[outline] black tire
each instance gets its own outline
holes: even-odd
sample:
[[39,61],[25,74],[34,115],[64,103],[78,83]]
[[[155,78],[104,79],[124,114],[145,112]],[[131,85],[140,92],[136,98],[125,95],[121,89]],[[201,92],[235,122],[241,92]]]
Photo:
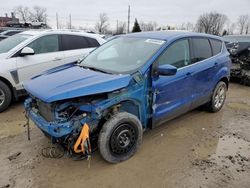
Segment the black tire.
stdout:
[[222,81],[220,81],[216,86],[213,92],[213,94],[211,100],[207,105],[207,110],[211,112],[216,112],[220,111],[223,106],[225,102],[226,97],[227,87],[226,83]]
[[98,142],[98,146],[100,153],[104,160],[111,163],[118,163],[126,160],[133,156],[136,152],[140,146],[142,142],[143,131],[141,123],[136,116],[126,112],[121,112],[114,115],[108,120],[104,124],[100,132]]
[[8,108],[12,100],[12,94],[10,89],[4,82],[0,81],[0,112],[2,112]]

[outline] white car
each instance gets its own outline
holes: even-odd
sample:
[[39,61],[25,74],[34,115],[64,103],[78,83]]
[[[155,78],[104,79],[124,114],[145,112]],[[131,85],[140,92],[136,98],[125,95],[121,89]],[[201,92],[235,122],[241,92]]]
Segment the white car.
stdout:
[[99,35],[74,31],[48,30],[41,31],[29,30],[12,36],[0,42],[0,113],[6,109],[7,109],[13,99],[17,99],[21,96],[25,94],[22,84],[25,81],[47,70],[58,66],[77,61],[79,59],[85,56],[91,51],[106,41]]

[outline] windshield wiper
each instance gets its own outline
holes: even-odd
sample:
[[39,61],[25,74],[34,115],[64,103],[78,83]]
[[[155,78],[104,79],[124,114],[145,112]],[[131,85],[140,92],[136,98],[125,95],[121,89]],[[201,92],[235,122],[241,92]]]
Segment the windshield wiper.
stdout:
[[104,71],[104,70],[93,67],[88,66],[80,64],[79,65],[80,67],[92,70],[104,73],[108,74],[112,74],[111,73]]

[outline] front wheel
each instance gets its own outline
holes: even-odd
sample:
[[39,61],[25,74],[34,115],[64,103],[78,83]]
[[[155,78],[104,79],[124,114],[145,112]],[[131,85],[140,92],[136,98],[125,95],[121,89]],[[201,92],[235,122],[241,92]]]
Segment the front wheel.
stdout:
[[99,150],[102,157],[107,161],[111,163],[116,163],[124,161],[128,159],[133,156],[141,144],[143,132],[141,124],[137,117],[129,113],[125,112],[121,112],[112,116],[103,126],[99,135],[98,144]]
[[10,89],[4,82],[0,81],[0,112],[2,112],[8,108],[11,102],[12,98],[12,94]]
[[223,106],[225,102],[227,90],[227,86],[225,82],[221,81],[216,85],[216,86],[213,93],[211,101],[208,104],[208,110],[211,112],[218,112]]

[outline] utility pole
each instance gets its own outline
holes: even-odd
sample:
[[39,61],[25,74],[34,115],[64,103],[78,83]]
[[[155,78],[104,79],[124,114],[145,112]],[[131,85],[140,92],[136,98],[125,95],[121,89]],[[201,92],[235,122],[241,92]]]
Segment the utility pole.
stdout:
[[115,33],[118,33],[118,19],[117,22],[117,32]]
[[127,32],[128,34],[130,30],[129,26],[130,28],[130,4],[128,7],[128,21]]
[[58,17],[58,13],[56,13],[56,20],[57,30],[59,28]]
[[71,14],[69,14],[69,29],[71,29]]

